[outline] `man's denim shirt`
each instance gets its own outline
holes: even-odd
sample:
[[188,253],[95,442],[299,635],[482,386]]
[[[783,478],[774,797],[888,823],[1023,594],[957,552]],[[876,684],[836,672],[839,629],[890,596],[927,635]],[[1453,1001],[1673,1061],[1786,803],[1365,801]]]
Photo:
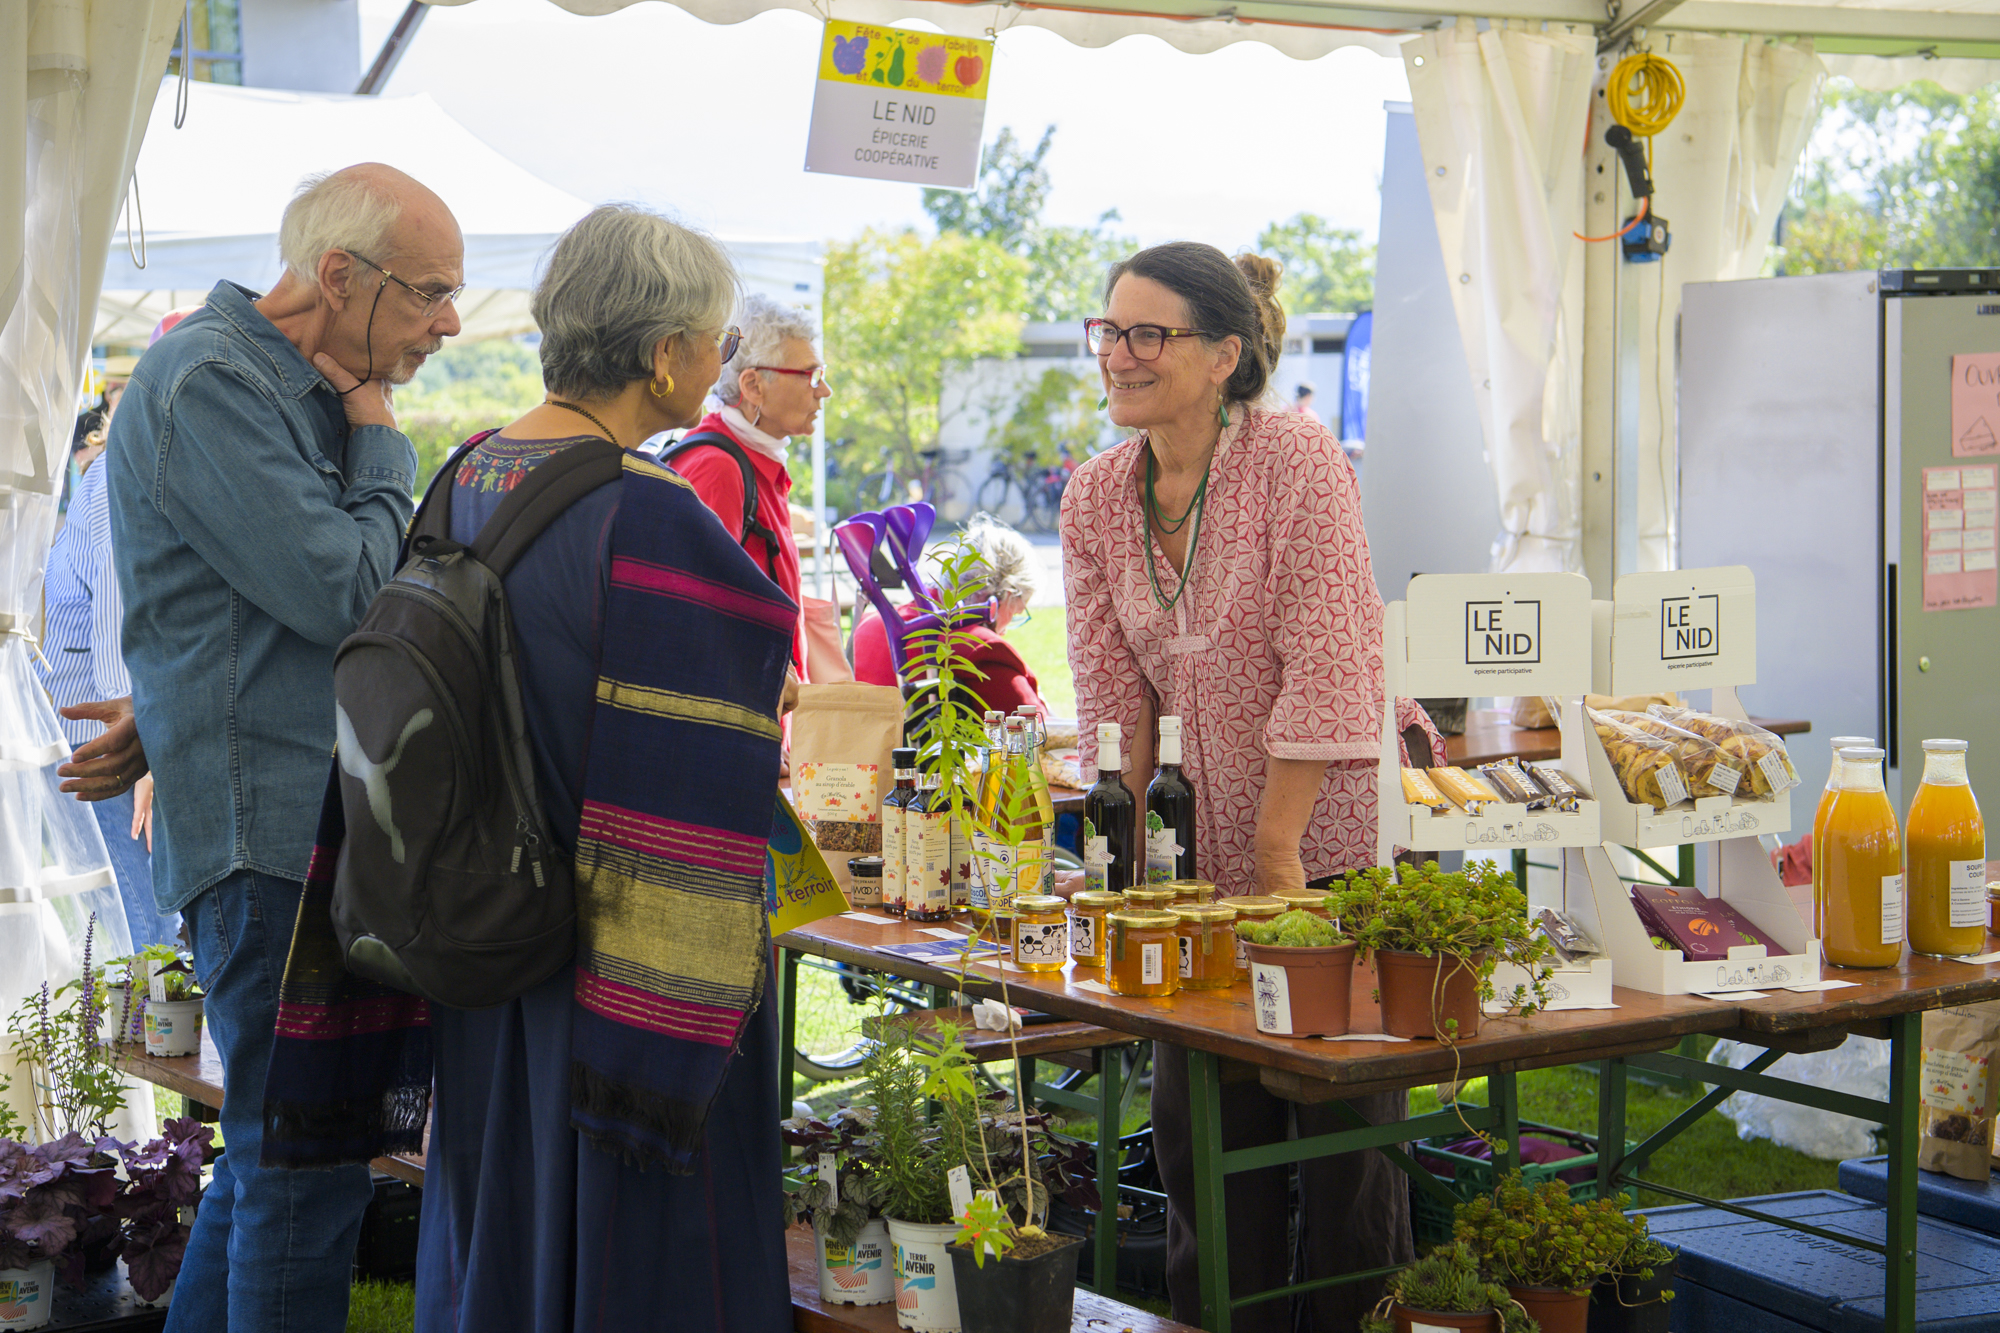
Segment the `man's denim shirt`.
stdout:
[[178,911],[203,890],[240,868],[303,881],[313,845],[335,737],[332,667],[335,650],[392,572],[412,509],[415,451],[403,433],[380,425],[349,429],[338,396],[298,350],[252,304],[257,295],[226,281],[191,315],[141,357],[113,421],[108,454],[115,567],[125,606],[123,641],[141,739],[156,779],[153,879],[160,911]]

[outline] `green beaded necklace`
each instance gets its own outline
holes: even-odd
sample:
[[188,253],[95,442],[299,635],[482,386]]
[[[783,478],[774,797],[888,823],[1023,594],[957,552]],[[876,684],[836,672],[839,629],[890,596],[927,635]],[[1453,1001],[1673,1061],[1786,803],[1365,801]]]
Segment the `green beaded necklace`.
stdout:
[[1161,585],[1150,527],[1143,534],[1149,578],[1157,602],[1164,612],[1171,614],[1191,580],[1198,544],[1209,476],[1206,471],[1186,510],[1178,518],[1169,519],[1160,511],[1155,494],[1156,460],[1147,446],[1144,493],[1149,524],[1156,524],[1164,535],[1175,535],[1192,520],[1193,524],[1179,585],[1169,599]]

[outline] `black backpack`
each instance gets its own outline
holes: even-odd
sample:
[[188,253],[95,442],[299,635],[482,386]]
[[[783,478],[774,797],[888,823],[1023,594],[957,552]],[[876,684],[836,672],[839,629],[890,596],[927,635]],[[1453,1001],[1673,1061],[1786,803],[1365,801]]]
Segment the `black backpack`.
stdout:
[[745,543],[753,535],[762,538],[766,547],[765,573],[775,582],[777,578],[776,557],[779,537],[756,518],[757,494],[753,467],[745,450],[735,439],[721,432],[709,431],[688,436],[663,451],[659,459],[663,466],[671,466],[674,460],[701,447],[714,447],[733,457],[741,471],[744,511],[738,540]]
[[523,475],[469,547],[450,540],[450,500],[456,469],[483,436],[471,439],[435,477],[412,523],[400,567],[335,653],[336,771],[347,823],[332,898],[333,921],[347,968],[361,976],[461,1009],[494,1005],[518,995],[568,963],[574,954],[575,904],[572,865],[550,842],[525,729],[513,633],[502,580],[523,551],[575,500],[622,475],[623,452],[606,440],[568,446]]

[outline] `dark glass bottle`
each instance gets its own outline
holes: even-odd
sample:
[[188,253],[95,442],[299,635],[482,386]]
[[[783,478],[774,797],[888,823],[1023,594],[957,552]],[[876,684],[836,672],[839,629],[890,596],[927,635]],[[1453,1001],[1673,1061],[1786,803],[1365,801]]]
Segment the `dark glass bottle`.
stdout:
[[1098,729],[1097,779],[1084,798],[1083,855],[1087,889],[1121,892],[1132,886],[1137,861],[1137,801],[1123,780],[1121,751],[1122,727],[1117,723],[1102,723]]
[[1147,788],[1147,807],[1144,861],[1146,883],[1155,884],[1174,880],[1198,878],[1196,867],[1195,792],[1181,772],[1181,719],[1177,716],[1162,716],[1158,722],[1158,771]]
[[908,878],[907,811],[918,798],[916,779],[917,751],[913,748],[897,748],[891,751],[896,784],[883,802],[883,870],[882,909],[892,915],[901,916],[905,914]]

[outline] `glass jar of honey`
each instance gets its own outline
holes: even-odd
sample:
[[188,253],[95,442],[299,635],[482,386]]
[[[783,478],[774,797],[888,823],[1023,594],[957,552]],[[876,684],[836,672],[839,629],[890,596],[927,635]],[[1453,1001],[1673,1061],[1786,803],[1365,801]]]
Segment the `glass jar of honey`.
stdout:
[[[1252,895],[1228,899],[1226,904],[1235,911],[1239,920],[1249,919],[1266,920],[1272,919],[1291,909],[1278,896]],[[1238,933],[1234,945],[1237,980],[1248,981],[1250,977],[1250,963],[1246,940]]]
[[883,898],[884,858],[876,855],[851,858],[848,862],[850,877],[849,899],[851,906],[857,909],[881,906]]
[[1282,890],[1272,896],[1284,903],[1286,910],[1304,910],[1322,917],[1329,916],[1325,900],[1329,896],[1326,890],[1299,889],[1297,890]]
[[1109,912],[1121,909],[1124,904],[1123,893],[1107,890],[1083,890],[1070,897],[1068,908],[1070,957],[1081,965],[1100,968],[1104,965],[1107,934],[1105,918]]
[[1165,883],[1150,885],[1134,886],[1123,891],[1124,905],[1133,910],[1170,910],[1178,898],[1178,890]]
[[1199,990],[1227,988],[1236,981],[1236,937],[1234,927],[1236,912],[1232,905],[1213,903],[1181,903],[1175,907],[1180,984],[1183,989]]
[[1068,923],[1065,900],[1051,895],[1021,895],[1013,902],[1014,924],[1011,957],[1022,970],[1032,973],[1058,971],[1066,964],[1069,954]]
[[1173,901],[1175,906],[1197,903],[1213,903],[1216,898],[1216,888],[1211,882],[1189,879],[1165,881],[1156,887],[1174,889],[1176,895]]
[[1178,918],[1173,912],[1126,909],[1107,913],[1108,939],[1106,969],[1106,986],[1113,995],[1159,998],[1174,994],[1180,981],[1176,963]]

